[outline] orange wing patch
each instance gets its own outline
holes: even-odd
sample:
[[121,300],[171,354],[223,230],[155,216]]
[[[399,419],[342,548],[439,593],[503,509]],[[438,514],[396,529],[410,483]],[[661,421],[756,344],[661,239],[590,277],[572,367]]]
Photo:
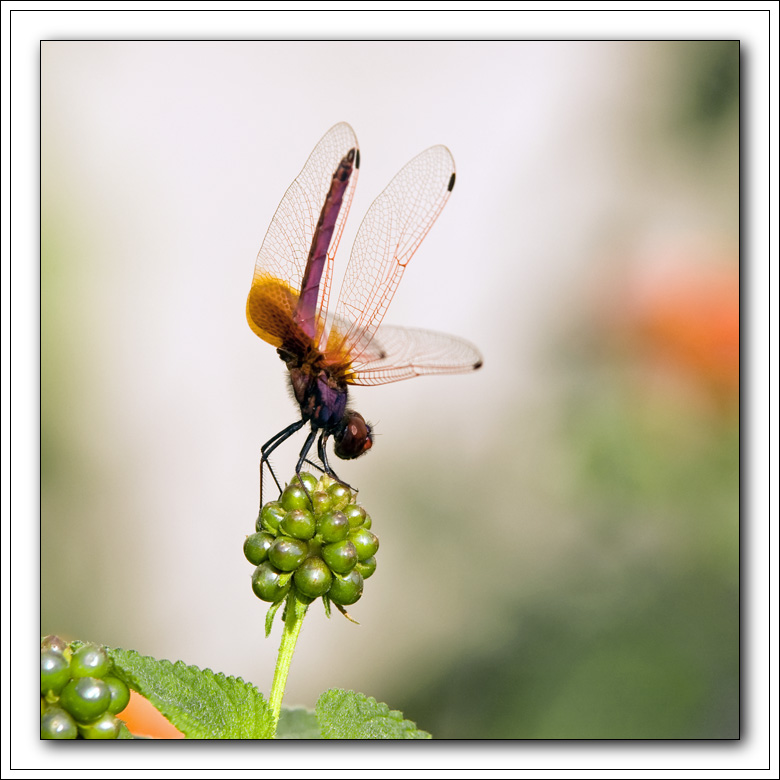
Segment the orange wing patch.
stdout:
[[298,301],[298,294],[282,281],[268,277],[255,278],[251,288],[247,302],[247,319],[250,327],[260,338],[278,348],[285,344],[306,342],[305,337],[296,326],[293,319],[293,313]]

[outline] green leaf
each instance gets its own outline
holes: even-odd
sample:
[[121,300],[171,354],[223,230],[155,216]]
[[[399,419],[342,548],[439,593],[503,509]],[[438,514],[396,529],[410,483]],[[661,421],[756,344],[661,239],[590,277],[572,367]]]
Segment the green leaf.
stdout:
[[391,709],[385,704],[359,693],[332,688],[321,695],[316,705],[316,712],[320,723],[322,737],[327,739],[428,739],[432,736],[424,731],[418,730],[413,722],[404,719],[402,713]]
[[114,664],[115,674],[130,687],[145,697],[177,728],[188,738],[205,739],[271,739],[274,733],[274,719],[266,701],[255,687],[241,679],[187,665],[180,661],[174,662],[142,656],[138,652],[110,648],[109,654]]
[[266,614],[265,623],[265,633],[267,639],[270,636],[274,618],[281,605],[285,603],[286,599],[281,599],[281,600],[270,606]]
[[280,717],[276,734],[276,739],[322,739],[319,723],[315,713],[302,707],[295,708],[283,708]]

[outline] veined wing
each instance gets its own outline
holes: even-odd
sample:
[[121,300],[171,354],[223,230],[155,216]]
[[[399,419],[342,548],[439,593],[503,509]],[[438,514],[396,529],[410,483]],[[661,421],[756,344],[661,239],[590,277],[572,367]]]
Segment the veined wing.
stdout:
[[335,309],[333,322],[350,324],[344,329],[334,326],[329,334],[325,351],[331,354],[349,355],[356,365],[369,345],[387,310],[409,261],[445,205],[455,182],[454,160],[447,147],[439,145],[427,149],[404,166],[372,204],[358,230]]
[[298,307],[298,302],[319,221],[335,176],[342,167],[342,163],[353,149],[353,169],[344,189],[339,195],[341,202],[335,221],[331,223],[332,232],[318,284],[309,293],[317,298],[316,306],[308,306],[323,322],[328,307],[333,261],[343,230],[356,184],[359,155],[356,135],[348,123],[339,123],[330,129],[317,144],[300,173],[287,190],[275,213],[258,254],[247,307],[249,325],[257,335],[278,347],[297,326],[292,325],[293,315]]
[[465,373],[479,368],[482,364],[482,358],[478,350],[469,342],[454,336],[429,330],[383,325],[376,332],[361,358],[354,360],[352,370],[347,382],[354,385],[378,385],[427,374]]

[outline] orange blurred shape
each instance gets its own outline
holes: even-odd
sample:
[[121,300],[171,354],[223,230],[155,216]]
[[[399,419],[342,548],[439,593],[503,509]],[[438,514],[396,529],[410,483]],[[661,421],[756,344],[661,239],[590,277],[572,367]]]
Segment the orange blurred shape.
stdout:
[[146,699],[136,692],[131,690],[129,703],[119,716],[126,724],[128,728],[134,735],[159,739],[184,739],[184,734],[177,729]]
[[635,335],[655,359],[685,372],[717,394],[733,397],[739,393],[739,272],[735,265],[681,264],[673,269],[667,266],[665,272],[655,276],[652,280],[644,279],[633,297],[631,319]]

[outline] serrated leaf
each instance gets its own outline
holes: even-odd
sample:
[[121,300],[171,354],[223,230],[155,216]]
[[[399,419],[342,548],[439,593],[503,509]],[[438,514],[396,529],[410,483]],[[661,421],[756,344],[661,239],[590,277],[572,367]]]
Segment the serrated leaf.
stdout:
[[302,707],[295,708],[283,708],[280,717],[276,734],[276,739],[322,739],[319,723],[315,713]]
[[322,737],[326,739],[430,739],[431,735],[424,731],[418,730],[413,722],[405,719],[400,711],[392,710],[385,704],[359,693],[332,688],[321,695],[316,705],[316,712],[320,725]]
[[267,702],[255,687],[238,678],[187,665],[180,661],[159,660],[131,651],[119,649],[108,649],[116,676],[124,680],[127,685],[145,697],[177,728],[190,739],[271,739],[274,733],[274,719]]

